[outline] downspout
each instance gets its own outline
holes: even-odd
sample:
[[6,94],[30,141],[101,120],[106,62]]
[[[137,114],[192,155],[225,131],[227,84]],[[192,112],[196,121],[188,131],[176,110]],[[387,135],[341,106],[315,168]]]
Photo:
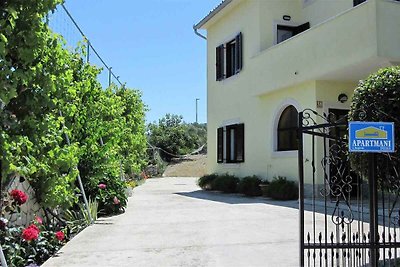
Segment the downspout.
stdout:
[[206,37],[198,32],[198,28],[197,30],[196,25],[193,25],[193,27],[194,33],[205,40],[207,40],[207,37]]

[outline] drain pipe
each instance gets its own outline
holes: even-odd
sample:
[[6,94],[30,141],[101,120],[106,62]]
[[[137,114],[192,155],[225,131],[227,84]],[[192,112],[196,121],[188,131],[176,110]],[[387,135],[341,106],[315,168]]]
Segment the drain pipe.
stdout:
[[206,37],[198,32],[198,28],[197,30],[196,25],[193,25],[193,29],[195,34],[202,38],[202,39],[207,40],[207,37]]

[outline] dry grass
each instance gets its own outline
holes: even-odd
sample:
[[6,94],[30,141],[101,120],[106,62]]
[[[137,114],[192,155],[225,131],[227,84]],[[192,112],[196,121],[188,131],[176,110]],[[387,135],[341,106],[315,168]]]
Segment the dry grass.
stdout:
[[194,155],[184,159],[175,159],[166,169],[163,175],[165,177],[198,177],[202,176],[206,174],[206,162],[207,158],[206,155]]

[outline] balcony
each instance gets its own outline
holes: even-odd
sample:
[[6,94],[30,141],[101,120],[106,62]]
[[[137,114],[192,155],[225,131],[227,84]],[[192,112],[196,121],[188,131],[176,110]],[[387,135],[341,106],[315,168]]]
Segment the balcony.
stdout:
[[248,74],[256,79],[263,76],[266,82],[253,87],[252,95],[260,95],[310,80],[357,81],[365,78],[371,73],[382,67],[400,64],[400,3],[388,0],[370,0],[339,15],[273,47],[267,49],[252,58],[248,65]]

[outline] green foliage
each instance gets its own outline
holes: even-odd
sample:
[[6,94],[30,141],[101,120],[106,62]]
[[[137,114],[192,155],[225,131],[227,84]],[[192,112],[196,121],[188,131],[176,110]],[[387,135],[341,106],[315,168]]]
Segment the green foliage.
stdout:
[[[75,208],[66,210],[63,216],[67,223],[67,227],[69,236],[73,237],[90,224],[91,222],[86,209],[85,205],[81,203],[77,203]],[[97,220],[98,214],[98,201],[89,199],[88,201],[90,213],[93,220]]]
[[260,187],[261,180],[259,177],[255,176],[249,176],[241,179],[238,185],[238,192],[248,196],[261,196],[262,193]]
[[[400,122],[400,67],[390,67],[381,70],[369,76],[365,81],[361,81],[355,91],[352,101],[349,117],[349,121],[392,121],[396,123],[395,132],[395,152],[391,159],[393,166],[400,166],[400,127],[397,126]],[[366,153],[351,153],[350,157],[353,169],[362,174],[366,174],[367,169],[367,157]],[[392,175],[397,176],[392,168],[387,168],[384,154],[378,154],[377,159],[379,172],[377,173],[379,181],[388,175]]]
[[161,118],[158,123],[150,123],[147,128],[148,134],[148,140],[151,145],[161,148],[161,157],[169,162],[174,155],[183,155],[189,153],[198,148],[206,143],[206,124],[188,124],[183,121],[183,117],[178,115],[166,114],[165,117]]
[[[104,90],[98,81],[99,69],[83,61],[85,47],[81,46],[74,52],[65,49],[64,42],[60,36],[53,34],[46,24],[46,15],[62,0],[37,0],[34,5],[29,0],[1,1],[0,26],[0,86],[0,157],[4,178],[17,173],[27,178],[35,190],[37,199],[45,207],[54,208],[59,207],[64,208],[71,207],[77,200],[76,178],[79,169],[86,190],[91,198],[99,200],[99,207],[106,212],[117,212],[126,205],[125,184],[121,179],[122,176],[133,176],[141,171],[145,163],[146,143],[144,116],[146,109],[138,91],[114,86]],[[107,195],[98,196],[98,183],[107,183]],[[65,135],[68,135],[72,144],[67,144]],[[119,199],[119,204],[115,204],[114,197]]]
[[222,175],[220,175],[212,181],[211,186],[212,190],[223,191],[221,192],[228,193],[238,193],[237,189],[239,181],[239,178],[236,177],[232,175],[226,174]]
[[216,174],[211,174],[209,175],[205,175],[199,178],[197,182],[199,187],[200,187],[204,190],[210,190],[212,189],[212,185],[213,181],[219,176]]
[[277,200],[294,200],[298,199],[298,187],[296,183],[292,181],[288,181],[285,177],[279,177],[273,179],[273,181],[269,184],[269,188],[268,189],[270,197]]

